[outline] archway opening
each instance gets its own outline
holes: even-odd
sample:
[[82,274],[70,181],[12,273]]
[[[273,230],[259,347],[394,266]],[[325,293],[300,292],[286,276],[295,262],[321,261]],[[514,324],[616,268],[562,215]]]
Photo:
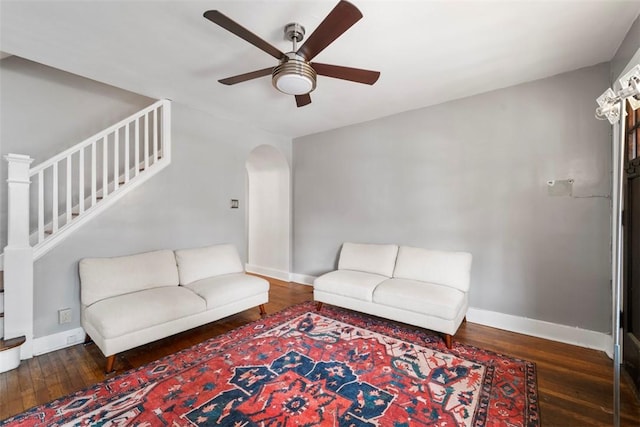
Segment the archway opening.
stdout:
[[291,174],[289,165],[284,155],[275,147],[268,145],[262,145],[255,148],[250,154],[247,160],[246,165],[248,179],[247,194],[247,270],[256,273],[287,281],[289,281],[291,263]]

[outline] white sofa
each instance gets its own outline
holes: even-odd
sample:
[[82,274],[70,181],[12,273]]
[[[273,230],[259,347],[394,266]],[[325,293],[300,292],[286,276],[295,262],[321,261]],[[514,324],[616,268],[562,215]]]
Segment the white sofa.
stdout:
[[452,337],[466,317],[472,255],[465,252],[451,252],[430,250],[405,246],[349,243],[344,243],[341,250],[337,270],[322,275],[314,280],[314,298],[318,303],[318,310],[326,303],[421,327],[443,333],[448,348],[452,347]]
[[81,324],[87,334],[107,357],[106,371],[111,373],[117,353],[190,329],[259,305],[261,315],[265,314],[264,304],[268,301],[269,284],[266,280],[245,274],[242,263],[234,245],[217,245],[208,247],[173,251],[163,250],[112,258],[84,258],[79,263],[81,295]]

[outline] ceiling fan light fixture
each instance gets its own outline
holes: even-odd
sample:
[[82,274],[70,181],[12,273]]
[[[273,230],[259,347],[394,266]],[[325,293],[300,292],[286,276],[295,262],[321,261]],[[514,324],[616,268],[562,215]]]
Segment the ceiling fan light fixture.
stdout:
[[295,59],[289,59],[276,67],[273,72],[272,77],[272,83],[275,88],[281,92],[291,95],[301,95],[311,93],[316,87],[316,72],[309,64],[301,60]]

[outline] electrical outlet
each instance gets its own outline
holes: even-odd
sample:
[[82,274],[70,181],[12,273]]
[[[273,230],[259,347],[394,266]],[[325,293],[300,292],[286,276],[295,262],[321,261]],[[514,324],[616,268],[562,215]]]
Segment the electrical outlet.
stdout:
[[65,308],[67,309],[62,309],[58,311],[59,319],[59,324],[71,323],[72,319],[72,310],[69,308]]

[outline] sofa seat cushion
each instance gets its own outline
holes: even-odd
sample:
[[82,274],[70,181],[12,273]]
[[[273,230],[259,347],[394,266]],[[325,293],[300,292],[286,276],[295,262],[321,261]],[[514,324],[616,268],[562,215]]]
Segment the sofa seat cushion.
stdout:
[[382,282],[389,279],[388,277],[376,274],[349,270],[337,270],[325,274],[314,280],[314,290],[320,291],[371,302],[373,299],[374,289]]
[[202,279],[184,286],[194,292],[206,301],[207,309],[211,309],[240,301],[244,299],[269,291],[269,282],[264,279],[242,273],[235,273]]
[[454,319],[464,307],[466,299],[466,294],[458,289],[426,282],[403,279],[390,279],[383,282],[376,287],[373,297],[373,302],[383,305],[390,306],[423,314],[427,314],[445,319]]
[[206,304],[203,299],[191,291],[178,286],[161,287],[125,294],[119,296],[101,300],[85,308],[85,317],[104,338],[113,338],[195,314],[206,311]]

